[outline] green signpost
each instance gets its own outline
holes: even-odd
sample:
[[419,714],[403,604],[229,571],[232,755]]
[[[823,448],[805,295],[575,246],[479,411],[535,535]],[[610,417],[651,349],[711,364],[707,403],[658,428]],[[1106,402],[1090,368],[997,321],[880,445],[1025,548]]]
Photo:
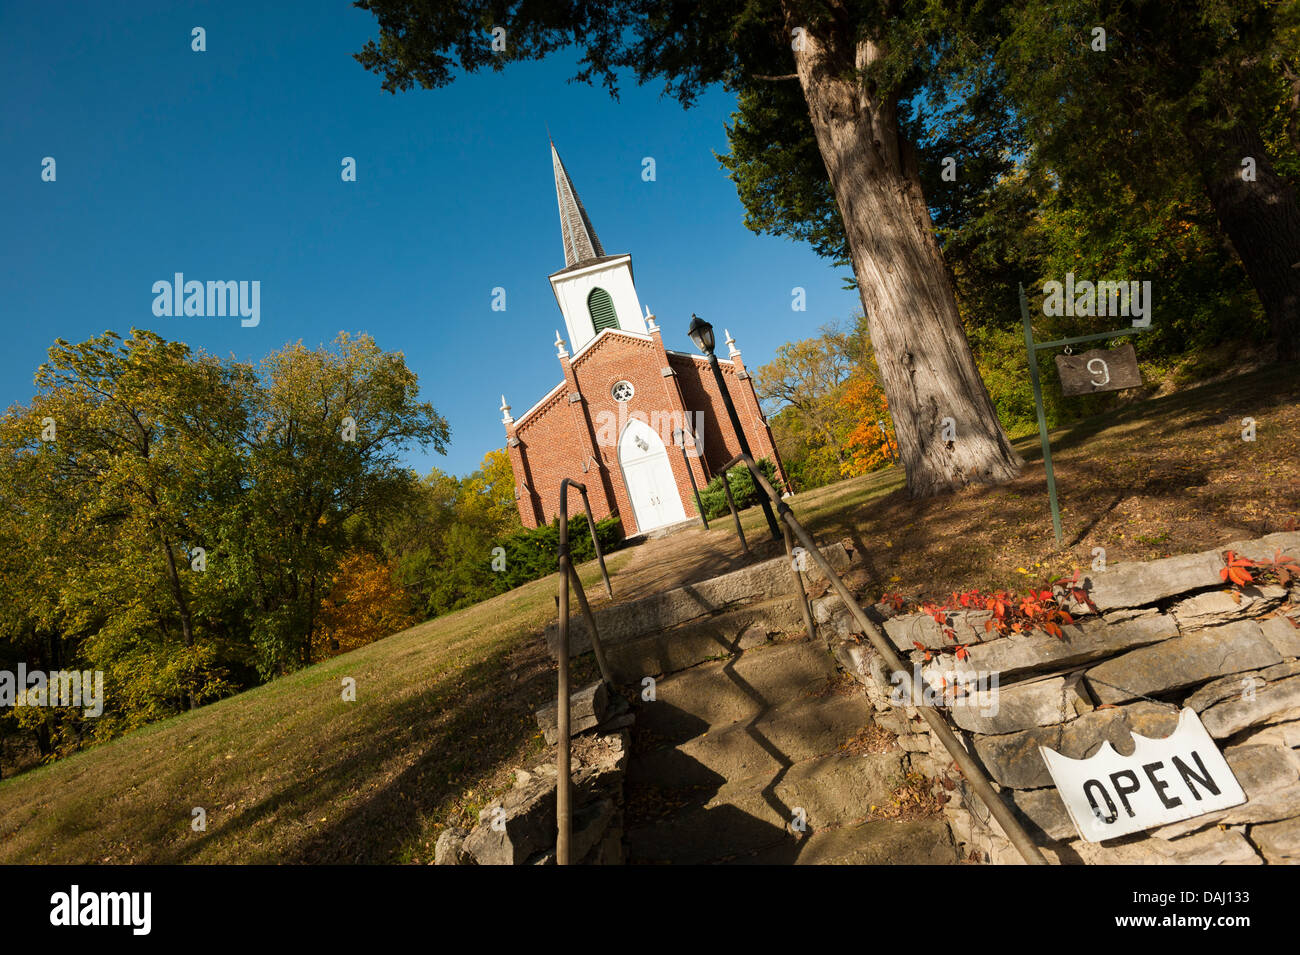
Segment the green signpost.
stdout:
[[[1115,338],[1142,332],[1146,327],[1135,327],[1039,343],[1035,342],[1025,289],[1021,283],[1019,291],[1031,382],[1034,395],[1055,537],[1058,546],[1064,542],[1050,446],[1036,354],[1041,350]],[[1119,390],[1125,387],[1133,387],[1117,381],[1112,387],[1100,382],[1094,390]],[[1111,378],[1107,372],[1107,382]]]

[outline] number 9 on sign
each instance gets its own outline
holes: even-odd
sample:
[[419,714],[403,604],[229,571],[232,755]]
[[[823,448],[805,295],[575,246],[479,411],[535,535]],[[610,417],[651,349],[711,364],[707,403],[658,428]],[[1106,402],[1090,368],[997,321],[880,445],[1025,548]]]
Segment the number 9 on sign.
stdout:
[[1110,376],[1108,363],[1104,360],[1100,358],[1092,358],[1087,363],[1087,368],[1095,376],[1092,382],[1093,386],[1099,388],[1110,383]]
[[1125,344],[1115,349],[1094,349],[1078,355],[1058,354],[1055,359],[1061,382],[1062,394],[1066,397],[1108,391],[1113,391],[1142,386],[1142,381],[1132,344]]

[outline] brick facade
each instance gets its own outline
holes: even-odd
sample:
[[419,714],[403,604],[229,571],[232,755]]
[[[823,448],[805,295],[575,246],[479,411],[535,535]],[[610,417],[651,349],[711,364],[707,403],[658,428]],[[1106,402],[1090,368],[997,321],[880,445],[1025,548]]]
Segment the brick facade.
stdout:
[[[575,352],[570,356],[558,331],[556,344],[563,380],[516,421],[503,397],[502,409],[520,516],[525,527],[533,528],[558,517],[560,485],[566,477],[585,484],[595,519],[620,515],[625,535],[641,534],[618,452],[627,422],[640,419],[654,434],[639,426],[627,436],[634,449],[628,462],[642,491],[639,501],[657,525],[677,520],[676,507],[666,507],[668,476],[653,443],[656,434],[663,445],[684,518],[698,517],[690,476],[701,488],[740,449],[709,363],[704,357],[666,350],[648,307],[643,318],[629,255],[606,255],[553,142],[551,151],[566,266],[549,277]],[[739,352],[728,335],[729,360],[720,361],[722,376],[755,459],[772,458],[783,486],[787,479]],[[629,383],[633,394],[624,401],[611,393],[620,381]],[[674,433],[685,430],[686,456]],[[603,296],[603,307],[591,304],[595,295]],[[582,504],[574,500],[569,514],[576,514]]]
[[[565,380],[519,419],[505,421],[521,519],[526,527],[535,527],[558,516],[560,483],[566,477],[585,483],[595,518],[619,514],[628,537],[640,532],[618,458],[618,440],[627,421],[638,417],[656,431],[666,446],[668,460],[687,519],[698,516],[687,468],[691,467],[700,489],[739,449],[706,357],[665,350],[659,329],[651,324],[649,335],[608,328],[572,359],[561,351],[559,360]],[[756,460],[771,457],[784,484],[785,475],[750,379],[737,351],[731,360],[719,360],[722,374]],[[685,425],[688,435],[699,430],[703,455],[688,454],[684,459],[672,433]],[[611,395],[615,383],[628,381],[635,392],[629,401],[619,402]],[[581,502],[573,501],[569,513],[577,514]],[[687,437],[688,453],[695,443]]]

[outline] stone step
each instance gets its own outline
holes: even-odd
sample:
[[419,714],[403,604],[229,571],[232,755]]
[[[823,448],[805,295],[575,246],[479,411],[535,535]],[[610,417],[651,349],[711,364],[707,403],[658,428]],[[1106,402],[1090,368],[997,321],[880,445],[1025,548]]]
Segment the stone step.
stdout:
[[663,788],[688,788],[713,784],[717,779],[742,780],[762,773],[774,778],[783,768],[813,757],[832,753],[871,722],[872,708],[863,694],[850,696],[834,695],[797,701],[772,710],[760,716],[720,727],[716,726],[678,746],[639,753],[629,766],[629,780],[648,782]]
[[[783,555],[720,576],[636,600],[606,606],[594,611],[597,627],[606,650],[641,637],[669,630],[731,609],[780,596],[794,596],[796,589],[789,558]],[[591,646],[586,620],[575,612],[568,627],[570,656],[589,651]],[[849,568],[852,559],[842,543],[836,543],[821,549],[833,569],[841,573]],[[548,648],[553,657],[558,655],[557,626],[553,621],[544,631]],[[823,579],[816,565],[809,560],[804,577],[809,582]]]
[[954,865],[960,861],[948,826],[943,819],[926,819],[906,821],[883,819],[838,828],[815,831],[797,841],[791,836],[788,840],[751,855],[727,860],[732,864],[779,865]]
[[640,684],[645,677],[672,673],[739,652],[751,641],[764,642],[767,634],[799,634],[805,629],[797,597],[781,596],[763,602],[746,605],[721,614],[711,615],[675,628],[655,631],[614,644],[606,644],[606,656],[615,681],[624,684]]
[[637,714],[637,727],[674,744],[684,743],[712,726],[717,728],[760,716],[776,705],[803,698],[825,687],[835,674],[835,662],[822,643],[805,639],[751,648],[730,659],[706,663],[666,676],[656,684],[656,701],[640,703]]
[[901,752],[863,756],[832,755],[801,761],[774,775],[765,774],[728,783],[704,802],[680,810],[667,819],[630,830],[626,838],[631,862],[693,864],[731,857],[794,841],[796,835],[791,828],[797,809],[802,809],[807,834],[868,818],[873,806],[886,805],[903,772]]

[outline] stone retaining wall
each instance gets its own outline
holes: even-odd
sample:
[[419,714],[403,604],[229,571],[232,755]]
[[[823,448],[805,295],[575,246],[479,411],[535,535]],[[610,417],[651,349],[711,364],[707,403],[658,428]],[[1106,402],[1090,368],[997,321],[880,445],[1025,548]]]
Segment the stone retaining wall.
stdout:
[[[571,694],[571,737],[570,746],[572,793],[571,859],[577,864],[618,865],[623,863],[624,788],[633,713],[627,700],[598,681]],[[503,797],[493,800],[479,812],[479,822],[472,830],[444,829],[435,846],[435,865],[554,865],[557,833],[557,769],[555,763],[558,734],[554,701],[537,710],[536,717],[548,743],[546,760],[528,770],[516,769],[513,786]]]
[[[1042,632],[986,637],[983,612],[952,613],[947,621],[970,651],[964,662],[943,654],[944,668],[998,674],[997,707],[953,706],[946,710],[964,745],[981,762],[1051,861],[1063,863],[1300,863],[1300,628],[1300,583],[1232,589],[1221,578],[1224,551],[1231,550],[1255,560],[1271,559],[1277,549],[1300,560],[1300,532],[1226,544],[1214,550],[1144,563],[1116,563],[1082,582],[1097,610],[1075,605],[1079,620],[1060,639]],[[1038,751],[1041,744],[1076,759],[1091,757],[1107,739],[1122,754],[1132,753],[1131,732],[1155,738],[1172,733],[1181,707],[1193,708],[1220,747],[1248,797],[1244,805],[1095,845],[1079,838]],[[865,685],[883,725],[897,733],[919,771],[957,781],[946,815],[967,857],[995,863],[1019,863],[1020,857],[957,772],[949,755],[912,706],[892,706],[889,673],[833,594],[814,602],[821,629],[842,665]],[[895,647],[934,684],[936,660],[926,665],[916,643],[933,650],[954,645],[929,614],[890,615],[886,606],[873,607]]]

